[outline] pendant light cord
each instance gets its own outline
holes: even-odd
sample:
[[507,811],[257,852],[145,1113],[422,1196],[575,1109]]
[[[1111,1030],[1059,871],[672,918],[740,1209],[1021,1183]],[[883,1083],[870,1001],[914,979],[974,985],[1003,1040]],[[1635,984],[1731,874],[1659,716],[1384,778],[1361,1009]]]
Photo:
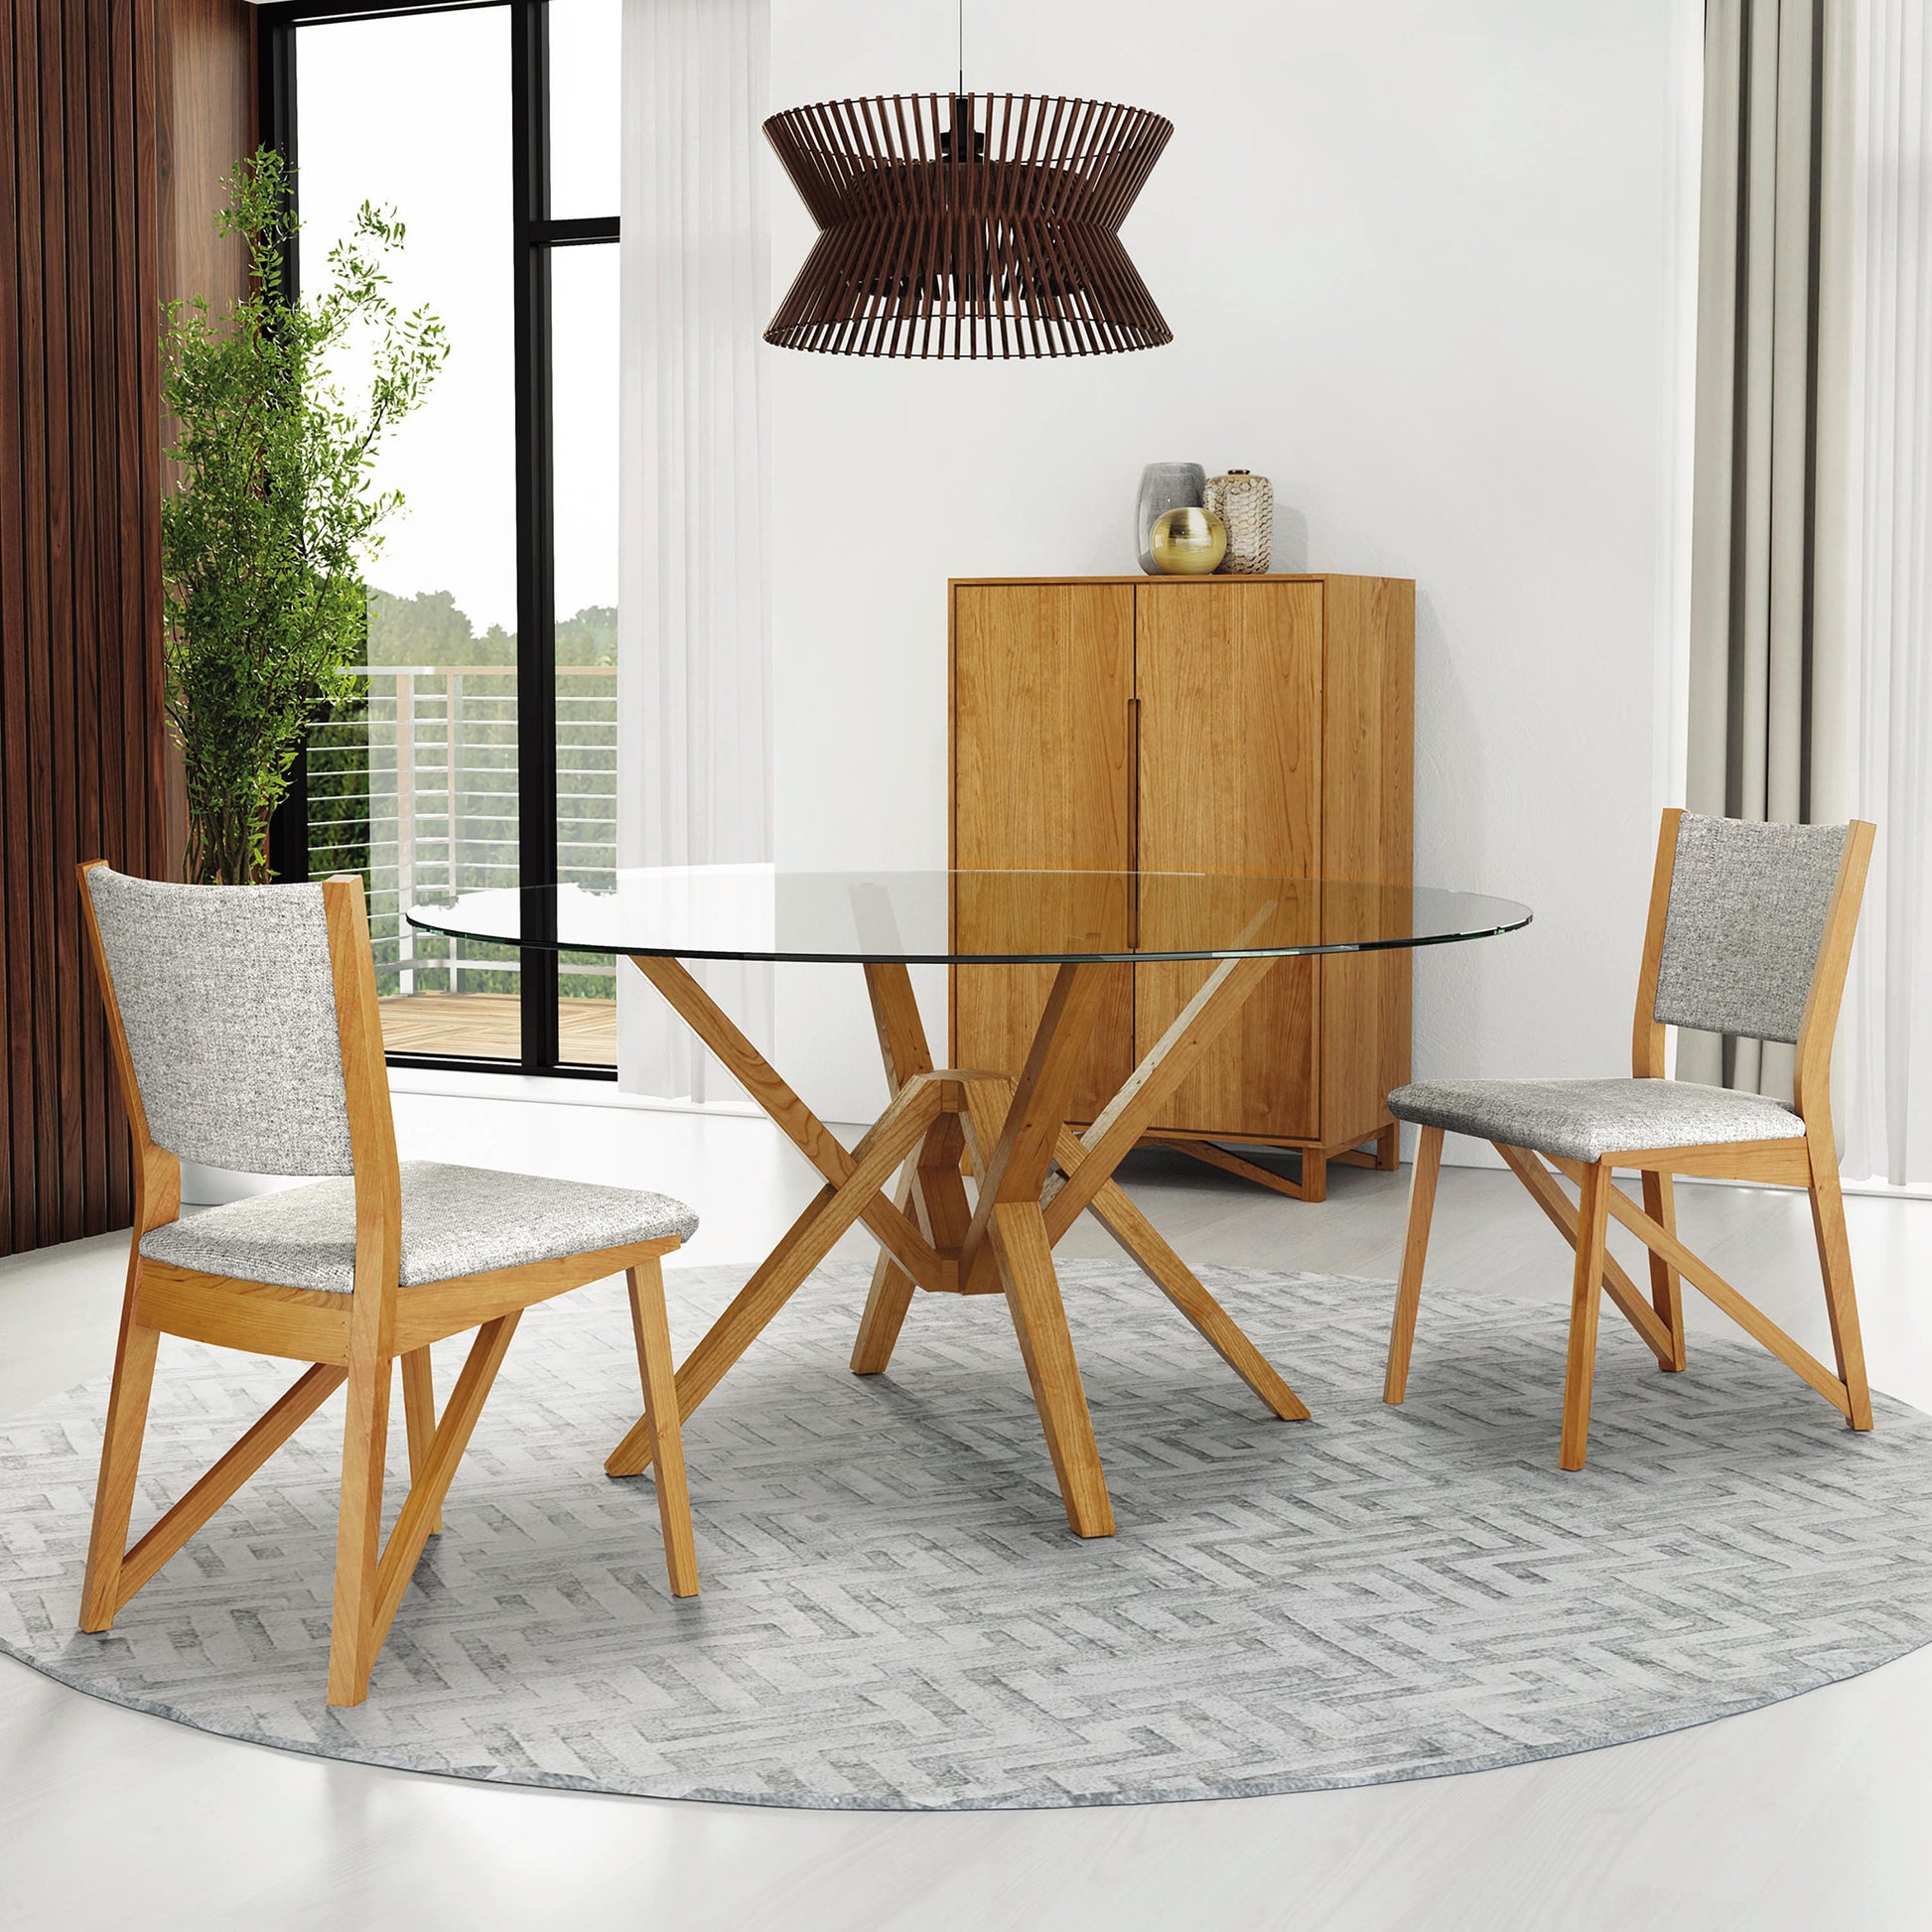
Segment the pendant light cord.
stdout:
[[958,80],[957,93],[964,95],[964,69],[963,56],[964,34],[963,22],[964,10],[964,0],[958,0]]

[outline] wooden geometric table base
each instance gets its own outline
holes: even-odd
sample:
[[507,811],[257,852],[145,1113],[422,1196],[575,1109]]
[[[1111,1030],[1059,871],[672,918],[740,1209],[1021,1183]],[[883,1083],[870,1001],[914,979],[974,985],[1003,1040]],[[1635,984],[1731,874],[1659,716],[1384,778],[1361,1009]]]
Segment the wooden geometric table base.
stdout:
[[[882,1247],[850,1363],[855,1374],[884,1371],[915,1292],[1005,1295],[1071,1529],[1082,1537],[1112,1535],[1115,1526],[1051,1252],[1087,1207],[1227,1364],[1284,1420],[1307,1420],[1307,1407],[1111,1177],[1175,1086],[1263,981],[1272,957],[1222,961],[1084,1135],[1065,1124],[1075,1077],[1105,994],[1107,967],[1095,962],[1060,966],[1020,1077],[935,1068],[904,965],[869,964],[864,968],[891,1093],[888,1109],[849,1153],[677,960],[633,956],[633,963],[822,1174],[826,1183],[676,1372],[679,1415],[687,1419],[852,1225],[862,1221]],[[648,1429],[641,1419],[606,1460],[612,1476],[639,1475],[649,1464]],[[978,1182],[975,1197],[964,1184],[967,1164]],[[898,1173],[896,1199],[883,1191]]]

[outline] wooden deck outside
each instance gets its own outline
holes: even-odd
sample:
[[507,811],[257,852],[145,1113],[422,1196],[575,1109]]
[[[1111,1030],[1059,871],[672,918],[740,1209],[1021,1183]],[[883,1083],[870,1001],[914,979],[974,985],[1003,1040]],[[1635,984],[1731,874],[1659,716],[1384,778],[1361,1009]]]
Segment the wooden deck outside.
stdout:
[[[517,995],[430,992],[382,999],[379,1003],[386,1048],[396,1052],[516,1059],[520,1056],[520,1013]],[[562,998],[559,1002],[560,1056],[568,1063],[614,1066],[617,1062],[616,1001]]]

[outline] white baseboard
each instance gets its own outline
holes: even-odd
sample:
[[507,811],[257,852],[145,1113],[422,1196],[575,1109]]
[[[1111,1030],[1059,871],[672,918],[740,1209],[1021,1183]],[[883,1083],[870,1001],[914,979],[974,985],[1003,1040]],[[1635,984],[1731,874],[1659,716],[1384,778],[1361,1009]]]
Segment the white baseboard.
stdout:
[[494,1072],[473,1072],[401,1066],[389,1069],[391,1094],[413,1094],[529,1103],[603,1107],[619,1110],[759,1118],[760,1111],[750,1099],[697,1102],[622,1092],[614,1081],[597,1078],[554,1077]]

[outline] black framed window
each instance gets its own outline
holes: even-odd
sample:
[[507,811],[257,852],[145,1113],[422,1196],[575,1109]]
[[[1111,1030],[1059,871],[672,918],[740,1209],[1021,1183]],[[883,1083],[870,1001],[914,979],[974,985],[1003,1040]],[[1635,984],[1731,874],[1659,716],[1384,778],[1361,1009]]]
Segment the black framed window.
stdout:
[[618,0],[476,0],[475,4],[287,0],[261,11],[262,105],[267,136],[293,162],[303,230],[293,274],[314,276],[363,200],[396,207],[408,229],[394,288],[405,307],[427,301],[447,324],[453,352],[426,405],[384,447],[377,482],[403,490],[407,507],[370,572],[367,698],[318,725],[273,837],[278,877],[361,871],[368,891],[385,1035],[392,1062],[613,1077],[616,1059],[615,982],[611,960],[489,947],[417,933],[402,915],[411,897],[489,884],[608,883],[616,863]]

